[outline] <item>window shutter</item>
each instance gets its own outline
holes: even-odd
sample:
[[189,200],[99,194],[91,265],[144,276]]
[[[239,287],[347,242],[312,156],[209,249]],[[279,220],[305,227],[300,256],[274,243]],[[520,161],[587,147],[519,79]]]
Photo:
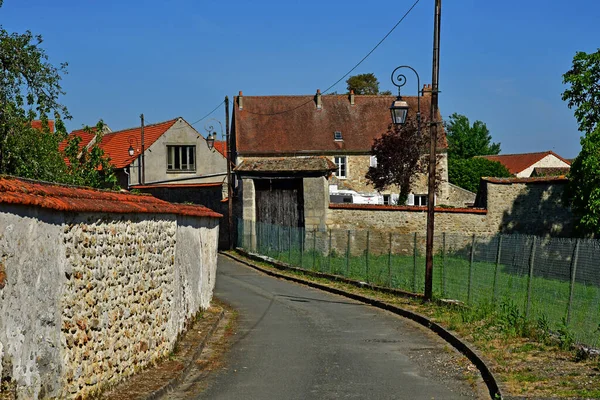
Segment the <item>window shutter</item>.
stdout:
[[406,204],[409,205],[413,206],[414,204],[414,193],[413,195],[412,193],[408,195],[407,198]]

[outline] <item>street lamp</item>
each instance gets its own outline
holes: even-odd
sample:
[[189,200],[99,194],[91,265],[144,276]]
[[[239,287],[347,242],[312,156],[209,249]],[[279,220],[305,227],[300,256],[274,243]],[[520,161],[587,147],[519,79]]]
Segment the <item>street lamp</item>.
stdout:
[[401,88],[405,85],[407,80],[405,75],[400,73],[396,74],[398,70],[405,68],[412,70],[415,74],[417,78],[417,106],[418,110],[416,115],[417,119],[417,129],[420,134],[420,116],[421,118],[420,109],[420,77],[415,69],[407,65],[403,65],[396,68],[391,75],[391,81],[398,89],[398,96],[393,102],[390,108],[393,123],[396,125],[402,125],[406,122],[406,118],[408,113],[409,107],[408,103],[401,98]]
[[[134,136],[129,136],[128,139],[128,141],[130,145],[128,151],[129,156],[132,157],[135,155],[136,149],[138,146],[137,142],[137,138]],[[133,145],[135,142],[136,146],[134,147]]]
[[217,132],[214,129],[213,125],[210,124],[210,121],[214,121],[218,123],[220,125],[221,129],[221,137],[223,134],[223,128],[221,122],[215,119],[210,119],[205,126],[205,129],[208,133],[206,140],[207,145],[209,149],[209,150],[213,150]]

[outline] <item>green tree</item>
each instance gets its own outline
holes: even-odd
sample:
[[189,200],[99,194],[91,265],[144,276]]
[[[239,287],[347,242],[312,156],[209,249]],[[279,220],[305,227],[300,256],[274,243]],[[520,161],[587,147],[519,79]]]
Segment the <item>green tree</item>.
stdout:
[[[59,151],[59,146],[65,139],[72,143],[73,139],[68,137],[63,121],[70,118],[67,108],[59,102],[59,97],[64,94],[60,83],[62,74],[66,74],[67,63],[62,64],[57,68],[48,62],[48,57],[41,46],[43,41],[41,35],[35,35],[28,31],[22,34],[7,32],[0,24],[0,105],[0,173],[35,179],[100,187],[113,187],[116,182],[99,146],[99,140],[90,148],[76,154],[81,157],[77,160],[69,158],[71,162],[69,166],[64,162],[65,155]],[[35,119],[41,119],[42,130],[33,128],[30,122]],[[55,132],[51,131],[48,126],[49,116],[55,120]]]
[[491,161],[480,157],[475,157],[468,159],[449,159],[448,164],[448,178],[450,182],[460,187],[473,192],[477,192],[480,184],[481,177],[510,177],[511,175],[505,166],[498,162]]
[[396,186],[399,190],[399,204],[404,204],[409,193],[411,186],[417,178],[417,174],[427,172],[428,158],[424,157],[429,142],[427,136],[419,133],[416,121],[407,119],[406,124],[399,126],[392,126],[380,137],[374,140],[371,151],[372,155],[376,157],[377,163],[376,167],[370,167],[365,177],[378,191],[382,191],[391,186]]
[[574,113],[579,125],[579,130],[583,132],[592,132],[598,124],[600,120],[600,48],[594,53],[577,52],[574,57],[572,67],[568,72],[563,75],[563,83],[571,86],[562,93],[562,101],[568,101],[568,108],[575,108]]
[[346,81],[348,93],[351,90],[353,90],[355,94],[360,95],[391,95],[391,92],[389,91],[380,92],[379,86],[379,82],[373,73],[366,73],[364,74],[360,74],[349,77]]
[[500,143],[492,143],[491,135],[485,123],[477,120],[471,125],[467,117],[461,114],[453,113],[445,124],[447,133],[448,149],[448,156],[451,158],[467,159],[479,155],[495,155],[500,153]]
[[562,94],[562,99],[568,102],[568,108],[575,108],[574,114],[577,120],[579,128],[584,134],[580,142],[582,147],[581,151],[572,164],[568,176],[569,180],[562,199],[570,206],[576,220],[576,228],[580,234],[587,235],[600,236],[600,93],[600,49],[594,53],[589,54],[582,52],[577,52],[573,59],[573,67],[563,75],[563,83],[570,85]]

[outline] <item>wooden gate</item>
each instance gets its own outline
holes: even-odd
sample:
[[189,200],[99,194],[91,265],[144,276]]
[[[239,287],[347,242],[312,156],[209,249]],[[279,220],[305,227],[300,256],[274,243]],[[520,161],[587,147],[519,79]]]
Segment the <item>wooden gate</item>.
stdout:
[[256,207],[256,214],[257,222],[283,226],[300,227],[304,227],[304,212],[303,179],[255,179]]

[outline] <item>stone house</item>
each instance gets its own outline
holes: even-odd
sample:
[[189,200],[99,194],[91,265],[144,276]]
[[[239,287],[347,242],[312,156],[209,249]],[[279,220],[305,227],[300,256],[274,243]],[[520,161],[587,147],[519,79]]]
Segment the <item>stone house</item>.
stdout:
[[[508,169],[510,173],[519,178],[525,178],[533,176],[556,175],[566,174],[572,163],[552,151],[546,151],[544,152],[513,154],[493,155],[481,156],[491,161],[496,161],[501,163]],[[533,175],[534,170],[538,171]],[[549,168],[552,170],[543,170]]]
[[[245,220],[275,223],[285,223],[276,216],[269,216],[257,209],[256,199],[265,197],[255,191],[284,190],[282,179],[297,179],[291,187],[296,193],[297,208],[302,210],[307,225],[312,225],[322,218],[324,196],[329,204],[330,187],[336,187],[367,194],[377,192],[366,180],[365,175],[370,167],[376,162],[370,153],[373,140],[388,130],[391,124],[390,107],[396,96],[353,95],[322,95],[318,90],[316,95],[288,96],[243,96],[242,92],[235,97],[232,124],[232,149],[235,156],[236,174],[241,181],[242,216]],[[441,181],[436,198],[437,204],[453,204],[448,182],[445,130],[438,135],[438,152],[441,156],[438,166],[441,173]],[[412,188],[409,205],[425,205],[427,189],[426,174],[417,178]],[[431,96],[425,89],[420,99],[422,121],[428,121]],[[403,96],[409,105],[409,118],[415,116],[417,111],[417,97]],[[382,192],[385,203],[391,203],[395,188]],[[271,210],[280,210],[284,206],[273,204]],[[297,226],[305,226],[304,220],[298,219]],[[289,197],[283,196],[278,201],[290,201]],[[271,182],[266,185],[261,180]]]
[[[217,142],[213,148],[209,149],[206,139],[187,122],[183,118],[179,117],[170,120],[144,126],[143,141],[141,126],[117,131],[106,130],[101,140],[100,147],[110,159],[121,187],[149,193],[160,199],[172,202],[201,204],[222,213],[228,213],[223,201],[227,193],[227,182],[225,146]],[[70,134],[82,137],[81,146],[90,146],[96,138],[93,133],[78,130]],[[223,246],[228,234],[227,227],[220,229],[220,242]]]

